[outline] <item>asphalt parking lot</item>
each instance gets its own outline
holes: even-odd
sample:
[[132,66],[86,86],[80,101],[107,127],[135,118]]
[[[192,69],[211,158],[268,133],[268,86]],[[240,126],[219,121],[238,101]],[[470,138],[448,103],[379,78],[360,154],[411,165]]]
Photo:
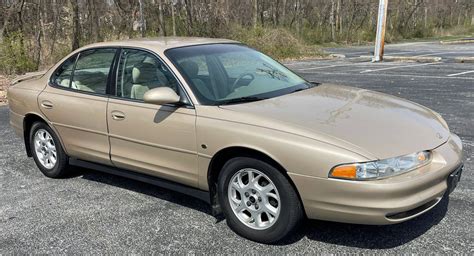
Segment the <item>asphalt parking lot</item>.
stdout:
[[205,204],[191,197],[142,183],[85,169],[74,169],[74,175],[66,179],[48,179],[39,172],[32,159],[26,157],[21,139],[15,136],[8,124],[8,107],[0,107],[0,204],[0,254],[27,253],[79,253],[83,254],[108,253],[152,253],[156,252],[264,254],[303,253],[390,253],[394,254],[419,253],[451,253],[474,254],[474,177],[474,64],[453,62],[454,55],[474,56],[474,44],[450,46],[445,46],[434,43],[387,46],[387,54],[431,54],[442,55],[444,59],[436,63],[403,63],[395,62],[373,63],[359,60],[359,55],[368,55],[369,47],[327,49],[332,52],[346,54],[345,59],[287,62],[287,66],[312,81],[349,85],[378,91],[405,98],[429,107],[443,115],[453,132],[457,133],[463,141],[465,156],[465,167],[461,183],[454,192],[431,211],[411,221],[391,226],[375,226],[353,225],[319,221],[308,221],[292,237],[278,245],[262,245],[243,239],[231,231],[223,221],[218,221],[210,215],[210,208]]
[[[456,58],[463,57],[474,57],[474,43],[457,44],[443,44],[437,41],[433,41],[429,42],[411,42],[385,45],[385,54],[388,56],[433,57],[442,57],[444,62],[454,62]],[[342,54],[349,58],[353,58],[368,55],[373,55],[374,48],[371,46],[360,46],[362,47],[340,48],[334,48],[326,49],[328,52]],[[474,38],[470,38],[474,42]]]

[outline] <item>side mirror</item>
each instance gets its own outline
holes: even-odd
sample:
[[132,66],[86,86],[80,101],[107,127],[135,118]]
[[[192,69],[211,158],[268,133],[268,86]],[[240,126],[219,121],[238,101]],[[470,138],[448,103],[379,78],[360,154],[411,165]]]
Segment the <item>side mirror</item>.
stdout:
[[175,91],[168,87],[158,87],[160,88],[155,88],[148,91],[144,94],[144,102],[152,104],[162,105],[166,104],[170,104],[177,103],[180,101],[180,97],[177,95]]

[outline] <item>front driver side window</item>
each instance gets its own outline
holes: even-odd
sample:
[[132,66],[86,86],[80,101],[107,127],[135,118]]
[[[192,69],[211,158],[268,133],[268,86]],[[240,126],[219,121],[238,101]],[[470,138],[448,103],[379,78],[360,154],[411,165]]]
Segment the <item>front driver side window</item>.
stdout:
[[177,81],[164,64],[152,54],[145,51],[130,49],[124,49],[121,54],[118,68],[116,86],[116,96],[130,99],[143,100],[143,96],[148,90],[159,87],[169,87],[179,94]]

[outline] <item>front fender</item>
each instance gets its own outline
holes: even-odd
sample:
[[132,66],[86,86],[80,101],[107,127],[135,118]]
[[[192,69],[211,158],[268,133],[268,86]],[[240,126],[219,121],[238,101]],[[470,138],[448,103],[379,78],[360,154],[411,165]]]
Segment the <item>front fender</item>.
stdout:
[[354,152],[329,144],[309,138],[263,127],[206,117],[198,117],[196,127],[197,133],[198,157],[199,184],[201,189],[208,190],[207,177],[209,165],[213,156],[221,150],[231,147],[239,147],[248,148],[262,153],[268,156],[281,165],[288,173],[292,173],[316,177],[327,178],[331,168],[341,163],[367,161],[372,160]]

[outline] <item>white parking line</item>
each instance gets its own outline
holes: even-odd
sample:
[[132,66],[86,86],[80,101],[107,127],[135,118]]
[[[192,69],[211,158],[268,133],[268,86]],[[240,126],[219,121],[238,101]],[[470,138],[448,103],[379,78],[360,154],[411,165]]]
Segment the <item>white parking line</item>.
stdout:
[[[367,73],[364,75],[368,76],[387,77],[397,77],[418,78],[423,78],[440,79],[444,79],[465,80],[474,80],[474,78],[472,77],[456,77],[436,76],[427,76],[421,75],[401,74],[384,74],[386,73],[379,74],[375,74]],[[354,73],[333,72],[318,72],[320,73],[315,73],[315,75],[339,75],[350,76],[354,76]]]
[[421,57],[430,56],[442,54],[451,54],[456,52],[434,52],[436,53],[425,54],[414,56],[417,57]]
[[[307,71],[323,69],[337,67],[352,67],[359,68],[362,66],[371,66],[375,65],[371,62],[356,62],[358,63],[339,64],[326,66],[322,66],[303,68],[294,68],[294,70],[299,71]],[[378,63],[377,66],[392,66],[397,65],[399,64],[391,63]]]
[[412,65],[397,66],[393,67],[381,68],[382,69],[366,70],[359,73],[363,74],[361,73],[367,73],[380,71],[387,70],[403,68],[411,67],[415,67],[424,66],[440,64],[440,62],[436,62],[438,63],[428,63]]
[[355,65],[353,64],[342,64],[340,65],[335,65],[325,66],[315,67],[307,68],[295,69],[298,71],[313,70],[322,69],[334,67],[348,66]]
[[386,52],[385,53],[386,56],[397,55],[402,55],[406,54],[413,53],[412,51],[404,51],[400,52],[390,53],[388,51]]
[[286,63],[283,62],[282,64],[286,66],[306,65],[317,64],[322,64],[330,62],[334,62],[334,60],[332,59],[321,59],[319,60],[310,61],[304,62],[305,61],[299,62],[297,61]]
[[474,69],[473,71],[469,71],[458,73],[447,75],[449,77],[453,77],[466,74],[473,73],[474,73]]
[[366,50],[368,51],[354,52],[349,52],[343,53],[341,54],[349,55],[353,55],[368,54],[374,54],[369,51],[371,50]]

